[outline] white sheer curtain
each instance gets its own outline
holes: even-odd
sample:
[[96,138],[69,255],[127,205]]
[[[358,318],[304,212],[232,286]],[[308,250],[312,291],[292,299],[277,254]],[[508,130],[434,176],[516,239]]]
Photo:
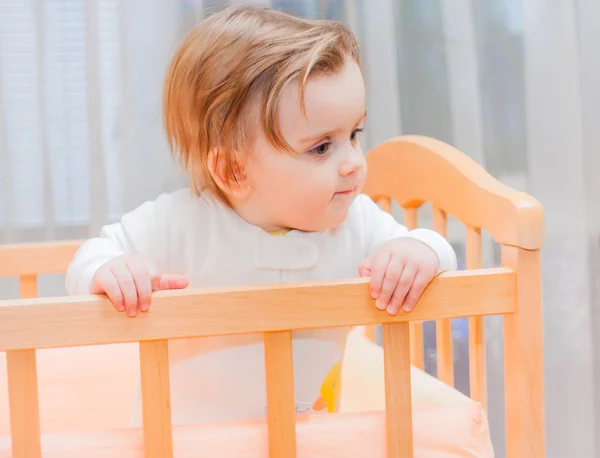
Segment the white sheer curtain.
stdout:
[[159,192],[182,184],[181,179],[167,152],[160,117],[161,79],[185,11],[182,5],[157,2],[102,0],[76,0],[44,1],[7,0],[0,3],[0,63],[1,67],[0,156],[2,172],[0,176],[0,228],[2,241],[52,239],[86,235]]
[[597,288],[600,271],[598,263],[600,195],[597,176],[600,171],[600,137],[598,133],[600,122],[599,92],[600,62],[597,48],[600,37],[600,5],[596,1],[558,2],[551,6],[542,0],[525,2],[525,70],[527,115],[527,135],[530,190],[541,198],[546,210],[547,240],[544,256],[546,367],[550,451],[555,456],[598,456],[598,395],[596,390],[599,372],[598,308],[600,296]]
[[[594,388],[600,374],[600,339],[595,331],[600,325],[600,181],[595,177],[600,171],[600,62],[597,49],[600,39],[600,4],[595,0],[549,2],[542,0],[440,0],[425,2],[418,0],[237,0],[1,0],[0,5],[0,243],[85,237],[145,200],[185,184],[185,179],[169,157],[161,122],[161,86],[165,68],[177,42],[196,21],[229,3],[261,3],[306,16],[330,17],[347,21],[361,38],[367,84],[369,120],[365,140],[367,148],[402,132],[430,135],[458,146],[506,183],[534,194],[546,208],[547,240],[544,252],[545,347],[548,457],[596,457],[600,425],[595,413],[600,407]],[[494,318],[487,320],[490,421],[498,457],[504,456],[502,320]],[[468,390],[465,322],[455,321],[456,384],[460,390]],[[435,373],[434,335],[432,326],[426,328],[427,369]],[[457,249],[462,250],[463,228],[452,221],[449,234]],[[490,242],[485,253],[486,266],[499,263],[498,253]],[[15,287],[0,281],[0,297],[10,296]],[[422,223],[431,224],[427,210]]]

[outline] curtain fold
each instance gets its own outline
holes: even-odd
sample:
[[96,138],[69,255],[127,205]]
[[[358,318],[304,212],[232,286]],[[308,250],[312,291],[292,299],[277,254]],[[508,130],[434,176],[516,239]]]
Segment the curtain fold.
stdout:
[[[99,28],[98,5],[97,0],[88,0],[85,4],[85,71],[87,83],[86,113],[88,129],[90,165],[89,176],[89,190],[90,196],[101,196],[106,194],[107,184],[106,176],[105,145],[102,136],[103,123],[102,114],[102,96],[100,80],[101,70],[100,72]],[[108,220],[108,207],[106,198],[101,198],[94,201],[94,210],[91,214],[90,223],[90,228],[94,229],[98,228]]]
[[[4,102],[4,88],[2,72],[0,70],[0,192],[0,244],[12,239],[13,227],[12,215],[14,214],[13,205],[14,200],[13,194],[8,191],[12,188],[12,175],[10,171],[12,167],[12,162],[9,153],[7,135],[8,135],[6,121],[6,106]],[[0,54],[0,68],[2,68],[2,57]]]
[[588,276],[589,260],[587,237],[587,198],[585,184],[585,170],[586,154],[583,149],[581,73],[577,15],[575,2],[556,3],[551,9],[546,1],[525,1],[525,68],[527,119],[527,142],[529,190],[540,199],[545,209],[546,235],[543,264],[545,319],[545,359],[546,389],[548,418],[573,418],[571,422],[548,421],[548,447],[552,456],[595,456],[594,429],[594,401],[591,292]]

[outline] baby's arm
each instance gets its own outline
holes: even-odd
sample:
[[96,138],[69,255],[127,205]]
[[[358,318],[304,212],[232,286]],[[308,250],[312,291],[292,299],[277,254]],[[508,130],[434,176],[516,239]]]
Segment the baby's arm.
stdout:
[[371,280],[371,296],[375,299],[378,308],[394,315],[402,308],[406,311],[411,311],[425,289],[434,277],[444,271],[457,269],[456,254],[448,241],[442,236],[428,229],[418,229],[410,231],[404,226],[400,224],[389,214],[381,210],[372,200],[365,196],[361,196],[366,240],[366,257],[359,267],[360,276],[369,276]]
[[77,252],[67,271],[66,286],[69,294],[99,294],[106,293],[117,310],[126,312],[128,316],[135,316],[138,310],[145,311],[149,310],[152,290],[183,288],[188,284],[187,278],[180,275],[164,275],[169,266],[168,262],[171,214],[177,205],[172,195],[162,195],[155,201],[145,203],[131,212],[124,215],[120,222],[103,227],[99,236],[85,241]]

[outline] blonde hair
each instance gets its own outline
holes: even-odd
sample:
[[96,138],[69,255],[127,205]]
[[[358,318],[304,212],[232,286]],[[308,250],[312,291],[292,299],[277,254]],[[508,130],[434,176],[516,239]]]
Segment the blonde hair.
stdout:
[[211,152],[226,183],[236,180],[235,172],[242,161],[235,155],[248,150],[254,135],[249,118],[249,107],[260,101],[260,124],[269,143],[276,148],[289,152],[294,152],[280,133],[277,108],[280,94],[285,85],[293,81],[299,81],[301,93],[301,106],[304,111],[304,90],[309,77],[314,74],[333,74],[340,71],[349,57],[360,64],[357,38],[342,24],[334,21],[301,19],[281,12],[263,8],[246,6],[228,8],[207,18],[190,33],[176,53],[167,72],[164,89],[164,117],[167,136],[172,153],[190,174],[194,191],[199,194],[206,189],[227,204],[227,199],[210,174],[208,164]]

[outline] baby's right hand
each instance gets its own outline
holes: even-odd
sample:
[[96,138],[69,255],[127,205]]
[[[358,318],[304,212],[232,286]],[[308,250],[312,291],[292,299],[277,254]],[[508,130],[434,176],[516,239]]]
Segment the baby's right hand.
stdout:
[[153,265],[137,255],[124,255],[112,259],[101,266],[96,272],[91,283],[90,294],[106,294],[114,306],[119,311],[126,311],[127,316],[132,317],[136,316],[138,310],[144,312],[149,311],[152,292],[157,290],[182,289],[188,286],[189,282],[188,277],[177,274],[161,274]]

